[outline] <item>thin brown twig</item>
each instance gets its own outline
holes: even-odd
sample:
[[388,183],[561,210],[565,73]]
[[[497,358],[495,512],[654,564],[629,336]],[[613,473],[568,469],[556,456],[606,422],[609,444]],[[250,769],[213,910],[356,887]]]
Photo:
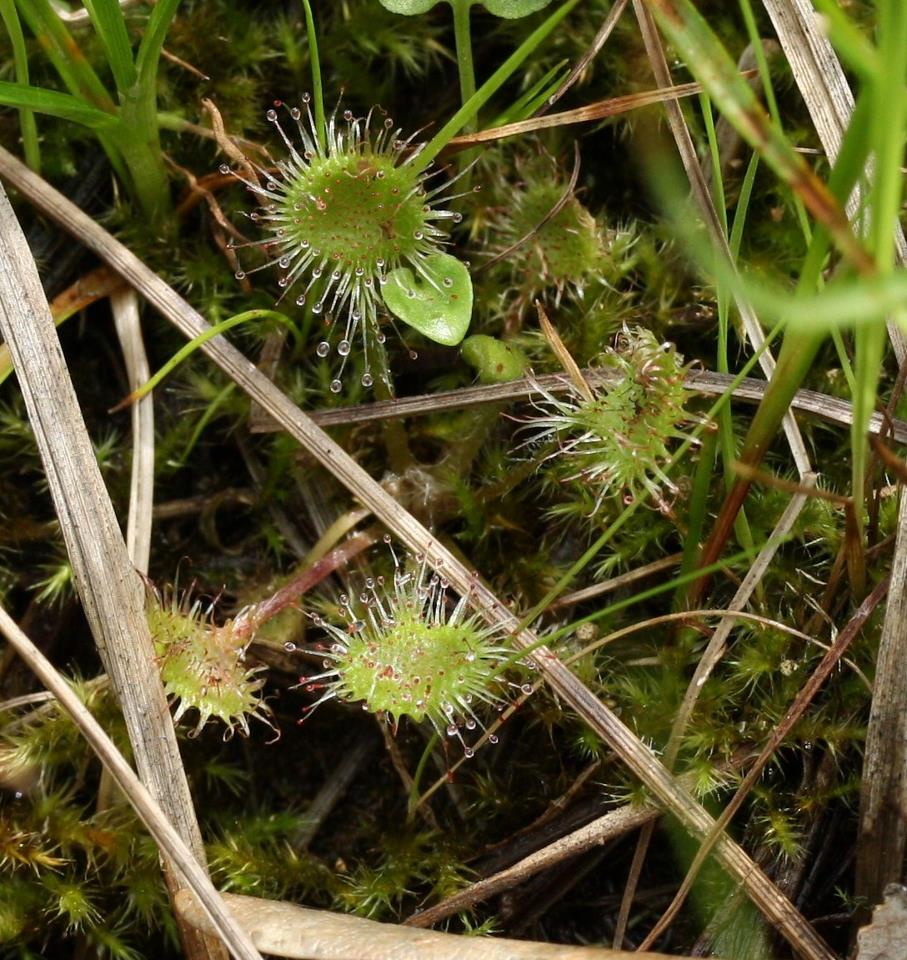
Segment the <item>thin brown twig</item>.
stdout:
[[404,926],[428,927],[459,911],[468,909],[496,894],[522,883],[530,877],[563,861],[627,833],[660,816],[658,809],[648,805],[635,806],[627,804],[597,818],[585,826],[559,839],[492,876],[478,881],[431,907],[413,914],[404,921]]
[[589,48],[577,62],[555,92],[538,109],[535,114],[537,117],[547,113],[548,109],[561,99],[579,78],[586,68],[602,49],[616,26],[627,5],[628,0],[616,0],[603,22]]
[[[385,419],[428,415],[510,400],[530,399],[540,395],[538,387],[555,394],[569,390],[569,384],[562,374],[551,374],[532,378],[524,378],[501,384],[482,385],[391,400],[312,411],[309,415],[318,426],[327,427],[368,422]],[[852,420],[852,406],[845,401],[812,390],[799,390],[793,399],[792,408],[798,412],[810,414],[831,423],[849,427]],[[735,379],[732,375],[700,370],[685,378],[684,385],[689,389],[705,395],[721,395],[727,391]],[[749,403],[760,403],[768,383],[754,378],[744,378],[733,391],[734,399]],[[583,368],[582,375],[593,386],[606,386],[617,381],[615,372],[594,368]],[[901,443],[907,443],[907,422],[897,419],[893,424],[893,438]],[[871,418],[869,430],[873,433],[881,432],[884,421],[881,414],[875,413]]]
[[473,147],[478,144],[496,141],[510,137],[566,125],[591,122],[617,116],[645,106],[674,101],[701,93],[703,88],[697,81],[674,85],[668,85],[654,89],[607,99],[575,109],[515,122],[453,138],[445,149],[445,154]]

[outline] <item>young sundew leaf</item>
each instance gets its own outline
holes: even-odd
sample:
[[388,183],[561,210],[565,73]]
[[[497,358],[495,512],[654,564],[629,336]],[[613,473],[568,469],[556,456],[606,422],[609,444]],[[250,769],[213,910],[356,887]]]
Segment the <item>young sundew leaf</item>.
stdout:
[[[552,0],[466,0],[469,6],[479,3],[495,16],[510,19],[521,18],[537,11],[550,4]],[[392,12],[409,16],[416,15],[426,12],[441,0],[380,0],[381,5]],[[448,0],[453,7],[456,0]]]
[[541,9],[549,4],[552,0],[483,0],[483,4],[489,12],[498,17],[513,19],[524,17]]
[[382,292],[385,305],[399,319],[431,340],[447,346],[455,346],[461,342],[469,326],[472,311],[473,289],[468,270],[465,265],[454,257],[443,252],[424,257],[416,274],[408,267],[402,266],[388,273]]
[[517,346],[487,335],[475,334],[462,341],[461,356],[476,370],[479,382],[484,384],[503,383],[518,379],[527,373],[530,365],[525,353]]
[[394,13],[410,16],[420,14],[426,12],[431,8],[436,5],[439,0],[379,0],[382,6]]

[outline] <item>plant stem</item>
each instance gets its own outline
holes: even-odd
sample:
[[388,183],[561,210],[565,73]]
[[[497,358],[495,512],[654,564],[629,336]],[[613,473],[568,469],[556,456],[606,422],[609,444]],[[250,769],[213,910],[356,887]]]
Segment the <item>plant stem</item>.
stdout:
[[481,108],[569,13],[580,0],[566,0],[563,4],[536,29],[492,75],[437,133],[413,161],[417,172],[426,169],[453,137],[463,129],[464,125],[473,119]]
[[324,106],[322,80],[316,30],[310,0],[302,0],[306,22],[306,29],[309,48],[313,90],[313,100],[316,132],[320,149],[324,151],[326,144],[326,123]]
[[[0,0],[0,16],[5,24],[13,51],[16,81],[25,85],[29,85],[29,77],[27,51],[14,0]],[[41,160],[36,123],[33,111],[23,108],[19,110],[21,135],[26,162],[35,173],[40,173]]]
[[[471,38],[471,0],[451,0],[453,13],[456,51],[462,104],[466,104],[476,92],[475,75],[473,60]],[[472,132],[476,129],[477,121],[474,115],[463,127],[464,132]]]
[[[401,420],[390,418],[383,423],[383,434],[391,471],[402,477],[414,462],[409,446],[406,431]],[[372,361],[377,375],[374,379],[374,393],[378,400],[389,400],[395,397],[392,374],[384,345],[373,337],[369,337]]]

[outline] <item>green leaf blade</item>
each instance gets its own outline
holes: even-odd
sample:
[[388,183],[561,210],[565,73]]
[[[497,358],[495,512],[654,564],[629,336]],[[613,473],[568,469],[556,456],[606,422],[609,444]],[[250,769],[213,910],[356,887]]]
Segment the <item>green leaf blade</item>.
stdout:
[[55,91],[0,80],[0,104],[21,109],[26,109],[74,122],[95,130],[109,130],[116,127],[118,122],[117,117],[98,109],[71,95]]
[[436,343],[448,346],[456,346],[462,341],[468,329],[472,314],[473,292],[471,278],[464,264],[449,254],[439,253],[425,258],[423,263],[426,274],[431,275],[431,282],[423,275],[417,275],[408,267],[402,267],[390,272],[382,291],[385,304],[394,316]]
[[85,7],[104,48],[106,58],[111,69],[117,89],[122,92],[128,90],[135,82],[137,76],[124,16],[117,0],[84,0]]

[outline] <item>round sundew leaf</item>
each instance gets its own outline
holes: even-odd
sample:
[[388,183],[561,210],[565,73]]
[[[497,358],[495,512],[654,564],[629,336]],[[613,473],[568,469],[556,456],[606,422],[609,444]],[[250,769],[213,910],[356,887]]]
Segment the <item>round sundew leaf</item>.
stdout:
[[526,373],[529,367],[529,362],[524,352],[514,345],[484,334],[475,334],[465,339],[461,348],[461,355],[477,372],[479,381],[484,384],[503,383],[518,379]]
[[[466,0],[469,6],[480,4],[495,16],[511,19],[521,18],[537,11],[550,4],[553,0]],[[379,0],[382,6],[392,12],[404,15],[415,15],[427,12],[441,0]],[[455,0],[446,0],[453,6]]]
[[379,0],[382,6],[392,12],[404,15],[417,15],[425,12],[437,4],[440,0]]
[[400,267],[388,273],[382,293],[385,304],[396,317],[431,340],[446,346],[455,346],[461,342],[468,329],[472,313],[473,291],[470,275],[465,265],[453,256],[443,253],[426,256],[422,262],[427,273],[435,279],[433,284],[407,267]]
[[481,0],[483,6],[493,15],[504,18],[514,19],[526,16],[543,8],[549,4],[552,0]]

